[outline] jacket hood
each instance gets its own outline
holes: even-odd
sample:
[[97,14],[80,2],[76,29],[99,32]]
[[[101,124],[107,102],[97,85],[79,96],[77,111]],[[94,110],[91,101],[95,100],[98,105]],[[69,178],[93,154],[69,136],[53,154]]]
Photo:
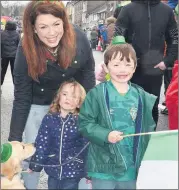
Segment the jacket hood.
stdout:
[[143,4],[148,4],[149,3],[151,5],[155,5],[161,2],[161,0],[131,0],[131,2],[135,2]]
[[7,21],[5,28],[5,30],[10,30],[13,31],[11,30],[16,30],[17,27],[15,22],[11,21]]

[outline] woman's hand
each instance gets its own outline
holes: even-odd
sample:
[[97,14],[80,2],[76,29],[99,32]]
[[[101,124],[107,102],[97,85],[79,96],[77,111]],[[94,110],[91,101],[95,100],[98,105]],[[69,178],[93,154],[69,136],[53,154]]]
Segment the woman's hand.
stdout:
[[96,80],[101,81],[99,82],[104,82],[106,80],[105,77],[107,73],[106,69],[105,68],[105,64],[103,63],[101,63],[97,69],[97,71],[95,73]]

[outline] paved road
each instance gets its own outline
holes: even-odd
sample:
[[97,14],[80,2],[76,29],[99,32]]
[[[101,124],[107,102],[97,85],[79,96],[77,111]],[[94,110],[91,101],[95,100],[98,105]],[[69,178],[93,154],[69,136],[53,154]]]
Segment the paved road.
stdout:
[[[2,87],[1,102],[1,143],[7,142],[7,141],[9,130],[10,121],[12,108],[13,98],[13,86],[10,71],[9,67],[6,76],[4,83]],[[167,130],[167,116],[163,115],[160,115],[159,120],[158,127],[157,125],[157,130]],[[101,52],[95,51],[93,52],[94,56],[96,65],[96,67],[101,63],[103,59],[103,55]],[[41,180],[39,186],[40,189],[45,189],[47,188],[46,181],[46,175],[43,171],[41,174],[42,175]],[[163,88],[162,86],[161,97],[160,102],[162,102],[164,98],[163,92]],[[86,189],[84,186],[84,184],[82,184],[82,188]]]

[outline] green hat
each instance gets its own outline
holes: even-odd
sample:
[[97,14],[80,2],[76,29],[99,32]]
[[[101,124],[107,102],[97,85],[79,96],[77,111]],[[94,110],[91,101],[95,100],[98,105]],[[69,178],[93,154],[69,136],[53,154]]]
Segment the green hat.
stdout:
[[115,36],[112,40],[112,45],[122,44],[126,44],[125,38],[122,36]]
[[9,143],[5,143],[1,145],[1,156],[0,154],[1,163],[4,163],[5,162],[11,157],[12,153],[12,145]]

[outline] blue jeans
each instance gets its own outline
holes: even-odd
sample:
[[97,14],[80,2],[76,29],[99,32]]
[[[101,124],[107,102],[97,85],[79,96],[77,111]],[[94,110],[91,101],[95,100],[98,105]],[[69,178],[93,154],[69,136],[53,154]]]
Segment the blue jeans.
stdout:
[[57,190],[64,189],[71,189],[76,190],[78,189],[78,185],[80,180],[81,179],[71,178],[60,180],[56,179],[50,176],[48,178],[48,189],[54,189],[52,190],[59,189]]
[[136,189],[136,182],[135,180],[131,181],[125,181],[121,182],[113,180],[107,180],[92,178],[92,187],[94,190],[101,189],[109,189],[107,190],[112,189],[110,190],[115,189],[121,189],[125,190],[128,189],[133,190],[131,189]]
[[[23,142],[28,143],[34,143],[43,118],[47,113],[49,109],[49,106],[37,105],[31,105],[31,107],[26,124],[24,132]],[[22,179],[24,180],[24,184],[27,189],[37,189],[38,187],[38,185],[40,174],[39,172],[33,172],[31,173],[22,173]],[[27,162],[23,162],[23,168],[24,170],[28,169],[29,165]]]

